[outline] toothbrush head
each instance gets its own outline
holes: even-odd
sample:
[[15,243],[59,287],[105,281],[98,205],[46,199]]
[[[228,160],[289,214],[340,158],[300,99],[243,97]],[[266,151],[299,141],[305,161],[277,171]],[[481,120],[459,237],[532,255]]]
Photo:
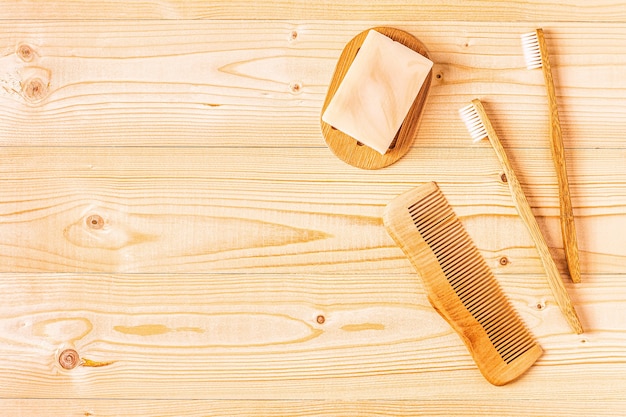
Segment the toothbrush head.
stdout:
[[459,110],[459,114],[463,122],[464,122],[469,133],[475,143],[489,136],[486,128],[475,106],[474,100],[472,103],[464,107]]
[[523,51],[524,56],[526,65],[528,69],[536,69],[542,67],[542,62],[541,49],[539,43],[539,37],[538,33],[542,30],[538,29],[534,32],[521,35],[521,39]]

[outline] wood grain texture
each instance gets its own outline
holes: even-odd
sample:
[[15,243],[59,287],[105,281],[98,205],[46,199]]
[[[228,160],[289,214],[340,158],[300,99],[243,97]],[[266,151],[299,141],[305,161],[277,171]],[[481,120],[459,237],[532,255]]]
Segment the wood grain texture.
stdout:
[[[36,145],[47,146],[206,146],[323,147],[318,117],[336,63],[344,46],[357,33],[383,22],[235,21],[148,21],[51,21],[7,21],[0,29],[0,143],[6,146]],[[420,22],[386,22],[418,37],[426,46],[435,64],[431,90],[415,147],[467,147],[467,134],[461,123],[455,123],[457,110],[474,97],[498,103],[490,112],[494,124],[512,147],[548,148],[548,111],[541,72],[525,70],[518,36],[534,28],[533,24],[509,22],[504,26],[498,23],[432,22],[427,19]],[[551,45],[554,77],[559,86],[560,114],[566,149],[584,152],[588,148],[620,149],[626,129],[626,113],[622,102],[626,79],[620,75],[626,72],[626,38],[621,24],[594,24],[578,22],[546,25],[546,36]],[[27,101],[21,88],[29,80],[42,79],[39,102]],[[31,61],[25,62],[17,52],[24,44],[31,48]]]
[[[626,233],[626,150],[624,146],[626,73],[626,8],[619,2],[470,1],[240,1],[1,1],[0,41],[0,414],[11,416],[243,416],[254,415],[613,416],[623,414],[626,361]],[[545,351],[538,364],[514,384],[496,388],[484,381],[458,337],[430,306],[409,261],[383,230],[382,208],[397,195],[427,181],[437,181],[501,285]],[[379,25],[396,27],[420,38],[434,62],[432,86],[416,142],[404,158],[386,169],[367,173],[340,162],[324,144],[318,118],[335,64],[345,44],[362,30]],[[582,284],[565,283],[587,333],[572,335],[551,294],[536,250],[515,208],[489,144],[470,145],[456,111],[474,97],[481,98],[515,165],[521,183],[561,273],[566,270],[560,232],[557,182],[548,145],[548,111],[541,73],[525,70],[518,35],[543,25],[550,48],[580,248]],[[67,371],[57,363],[61,351],[72,348],[80,355],[81,365]]]
[[385,0],[373,2],[364,2],[356,0],[343,0],[319,3],[313,3],[302,0],[276,0],[269,3],[246,0],[192,1],[179,0],[135,1],[106,0],[96,4],[89,2],[74,2],[70,0],[54,0],[43,3],[33,0],[22,1],[2,0],[3,19],[55,19],[70,20],[131,19],[135,20],[162,19],[290,19],[376,20],[382,19],[404,21],[439,20],[505,21],[509,22],[526,21],[573,21],[622,22],[626,17],[626,12],[622,4],[604,0],[597,1],[592,5],[583,0],[571,0],[566,3],[547,3],[540,0],[493,1],[477,0],[462,2],[451,0],[422,0],[418,2],[407,2],[399,0]]
[[[459,338],[430,306],[415,274],[395,274],[391,277],[331,274],[24,274],[4,273],[0,278],[1,384],[12,388],[2,393],[3,398],[213,399],[238,399],[433,400],[453,396],[456,400],[484,401],[491,404],[524,399],[551,400],[556,395],[591,401],[614,398],[624,380],[620,370],[625,360],[626,332],[622,323],[626,307],[617,295],[626,291],[621,275],[586,278],[585,288],[577,291],[577,303],[589,325],[585,336],[572,335],[554,302],[545,296],[545,279],[539,275],[517,275],[500,279],[501,286],[546,353],[521,379],[503,387],[493,387],[483,379]],[[64,371],[56,362],[59,352],[72,346],[88,364]],[[321,325],[316,319],[320,314],[326,319]]]
[[[366,174],[339,161],[326,148],[280,149],[182,148],[7,148],[3,150],[0,238],[1,271],[195,272],[308,272],[313,264],[317,271],[370,273],[411,272],[410,265],[385,232],[381,220],[383,207],[398,194],[426,181],[437,180],[491,266],[503,271],[539,273],[543,270],[533,242],[517,214],[506,183],[501,182],[501,168],[488,144],[459,150],[416,150],[388,169]],[[626,249],[619,226],[626,201],[626,169],[621,151],[592,150],[569,158],[585,175],[584,182],[574,184],[579,193],[580,232],[584,238],[581,260],[584,272],[591,273],[621,273]],[[561,272],[565,268],[558,223],[558,199],[551,161],[537,158],[535,150],[516,151],[515,165],[522,171],[518,174]],[[102,230],[89,227],[86,220],[93,215],[100,215],[106,223]],[[498,264],[503,255],[511,261],[504,266]],[[610,187],[612,196],[607,197],[606,187]]]
[[521,400],[507,401],[505,405],[497,408],[480,401],[430,400],[410,401],[371,400],[365,401],[338,401],[326,400],[290,401],[264,400],[260,401],[242,400],[231,401],[199,400],[113,400],[89,399],[68,401],[64,400],[22,400],[0,400],[0,406],[10,415],[20,417],[27,416],[28,410],[37,410],[37,415],[43,417],[89,417],[93,416],[106,417],[120,416],[133,417],[204,417],[208,416],[223,417],[248,417],[262,415],[272,417],[352,417],[356,415],[366,417],[395,417],[399,416],[414,417],[432,416],[451,417],[461,416],[470,417],[501,417],[504,412],[507,417],[544,417],[548,415],[562,415],[565,409],[568,415],[581,417],[598,416],[614,417],[615,410],[623,410],[626,406],[626,401],[615,400],[605,401],[574,401],[551,400],[537,401]]

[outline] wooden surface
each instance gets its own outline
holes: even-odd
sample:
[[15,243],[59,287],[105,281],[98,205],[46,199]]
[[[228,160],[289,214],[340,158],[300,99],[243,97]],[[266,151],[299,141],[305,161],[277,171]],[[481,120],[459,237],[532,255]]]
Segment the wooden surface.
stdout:
[[[613,416],[626,414],[626,147],[623,133],[626,129],[626,2],[547,2],[370,1],[306,2],[302,1],[110,2],[1,1],[0,11],[0,411],[6,416],[153,416],[264,415],[287,416],[340,415]],[[493,387],[483,379],[459,338],[430,306],[408,260],[383,229],[382,208],[397,195],[427,181],[437,182],[545,353],[526,375],[505,387]],[[383,25],[405,30],[422,40],[434,62],[433,81],[420,128],[412,149],[395,165],[376,171],[359,170],[337,159],[325,145],[319,126],[319,113],[337,60],[346,43],[364,29]],[[534,245],[515,209],[498,162],[489,143],[471,145],[457,111],[475,97],[481,98],[512,162],[561,272],[566,271],[560,232],[557,183],[548,142],[548,110],[541,72],[525,70],[519,35],[542,26],[549,41],[580,250],[581,284],[565,283],[587,332],[575,336],[555,305]],[[65,348],[75,348],[84,362],[70,371],[59,367],[58,356]]]

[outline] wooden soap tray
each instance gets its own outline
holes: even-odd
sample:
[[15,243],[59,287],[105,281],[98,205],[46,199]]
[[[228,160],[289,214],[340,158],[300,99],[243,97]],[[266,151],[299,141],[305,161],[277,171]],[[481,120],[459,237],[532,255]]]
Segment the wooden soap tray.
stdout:
[[[328,146],[337,157],[349,164],[364,169],[377,169],[385,167],[394,163],[407,153],[413,143],[426,100],[430,89],[432,74],[431,70],[387,152],[383,155],[369,147],[361,144],[352,137],[337,129],[320,119],[323,136]],[[376,27],[362,32],[353,38],[345,47],[339,59],[323,105],[321,114],[323,114],[338,88],[357,54],[369,30],[374,30],[408,47],[429,59],[427,51],[423,44],[411,34],[398,29],[387,27]]]

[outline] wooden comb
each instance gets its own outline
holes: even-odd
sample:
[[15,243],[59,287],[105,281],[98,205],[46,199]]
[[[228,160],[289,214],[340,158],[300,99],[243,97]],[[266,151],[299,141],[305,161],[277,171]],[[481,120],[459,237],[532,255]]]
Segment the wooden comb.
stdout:
[[408,257],[422,279],[430,303],[461,337],[482,374],[493,385],[503,385],[515,379],[527,370],[542,354],[542,350],[510,304],[485,261],[460,222],[437,185],[431,182],[402,194],[387,205],[383,218],[387,231]]

